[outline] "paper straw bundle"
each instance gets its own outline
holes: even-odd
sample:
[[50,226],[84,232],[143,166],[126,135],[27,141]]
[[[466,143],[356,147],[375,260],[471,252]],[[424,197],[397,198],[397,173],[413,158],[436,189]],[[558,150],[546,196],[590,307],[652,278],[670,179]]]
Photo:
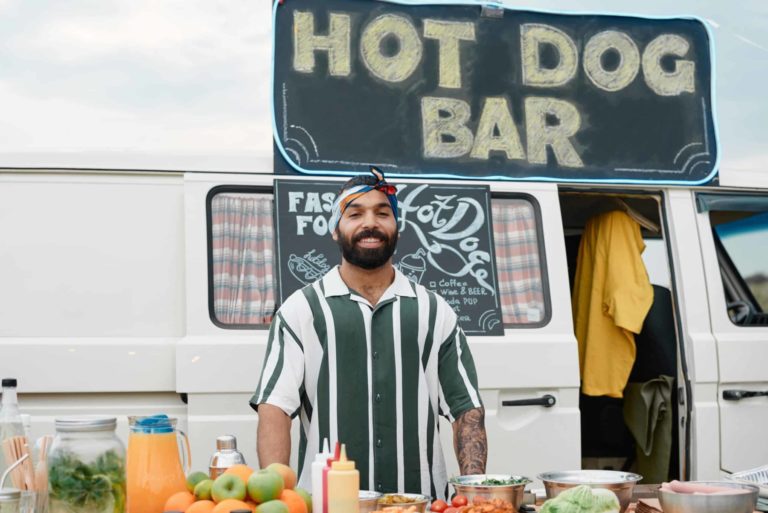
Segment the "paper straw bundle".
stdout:
[[28,441],[25,436],[15,436],[7,439],[2,442],[2,449],[6,464],[9,466],[21,459],[26,455],[26,460],[12,471],[10,476],[12,481],[13,487],[23,491],[28,490],[34,490],[35,485],[34,480],[34,470],[33,465],[29,457],[29,450]]

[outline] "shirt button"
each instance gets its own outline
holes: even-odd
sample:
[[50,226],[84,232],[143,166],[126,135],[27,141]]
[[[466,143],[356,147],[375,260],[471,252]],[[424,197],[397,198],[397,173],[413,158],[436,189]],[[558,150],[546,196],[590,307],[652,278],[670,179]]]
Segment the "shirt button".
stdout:
[[378,355],[379,356],[377,351],[374,351],[373,354],[373,359],[378,359]]
[[383,444],[382,445],[382,441],[381,439],[377,439],[376,443],[376,447],[379,448],[381,448]]
[[377,483],[377,489],[378,491],[382,491],[383,490],[383,486],[381,482]]
[[380,403],[382,398],[381,399],[381,394],[377,393],[375,397],[375,401],[378,403]]

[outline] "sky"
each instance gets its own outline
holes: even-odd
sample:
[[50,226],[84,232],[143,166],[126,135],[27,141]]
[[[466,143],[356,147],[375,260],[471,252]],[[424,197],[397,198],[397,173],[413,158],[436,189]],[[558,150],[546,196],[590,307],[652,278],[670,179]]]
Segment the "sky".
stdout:
[[61,1],[0,0],[0,106],[0,165],[6,165],[2,156],[15,153],[72,154],[95,152],[158,155],[190,155],[271,154],[271,127],[268,121],[269,99],[271,12],[267,1],[168,0],[158,1],[69,0]]
[[[0,167],[126,167],[269,172],[272,148],[270,101],[271,47],[271,6],[269,0],[0,0]],[[563,9],[633,14],[658,15],[695,15],[707,19],[716,40],[717,112],[722,144],[722,169],[762,179],[768,156],[768,103],[764,96],[768,74],[768,0],[580,0],[505,0],[505,4],[518,8]]]

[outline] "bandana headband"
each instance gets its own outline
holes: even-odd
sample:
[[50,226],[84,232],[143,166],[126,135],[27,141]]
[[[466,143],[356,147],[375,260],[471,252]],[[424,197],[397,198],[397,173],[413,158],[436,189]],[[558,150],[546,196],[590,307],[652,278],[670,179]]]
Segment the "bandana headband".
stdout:
[[373,185],[357,185],[345,190],[337,197],[332,206],[329,228],[330,234],[335,231],[342,216],[350,204],[363,195],[372,190],[378,190],[386,195],[396,220],[398,215],[398,201],[396,195],[397,190],[396,187],[387,183],[382,172],[375,167],[371,167],[370,171],[377,179],[377,183]]

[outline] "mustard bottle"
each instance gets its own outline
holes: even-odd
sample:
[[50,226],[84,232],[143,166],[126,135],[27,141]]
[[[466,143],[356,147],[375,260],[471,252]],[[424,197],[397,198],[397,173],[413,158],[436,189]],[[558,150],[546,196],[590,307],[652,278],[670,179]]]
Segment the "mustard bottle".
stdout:
[[339,460],[332,462],[331,467],[327,474],[327,491],[328,513],[359,513],[359,471],[356,470],[354,461],[347,459],[345,444],[341,445],[341,454]]

